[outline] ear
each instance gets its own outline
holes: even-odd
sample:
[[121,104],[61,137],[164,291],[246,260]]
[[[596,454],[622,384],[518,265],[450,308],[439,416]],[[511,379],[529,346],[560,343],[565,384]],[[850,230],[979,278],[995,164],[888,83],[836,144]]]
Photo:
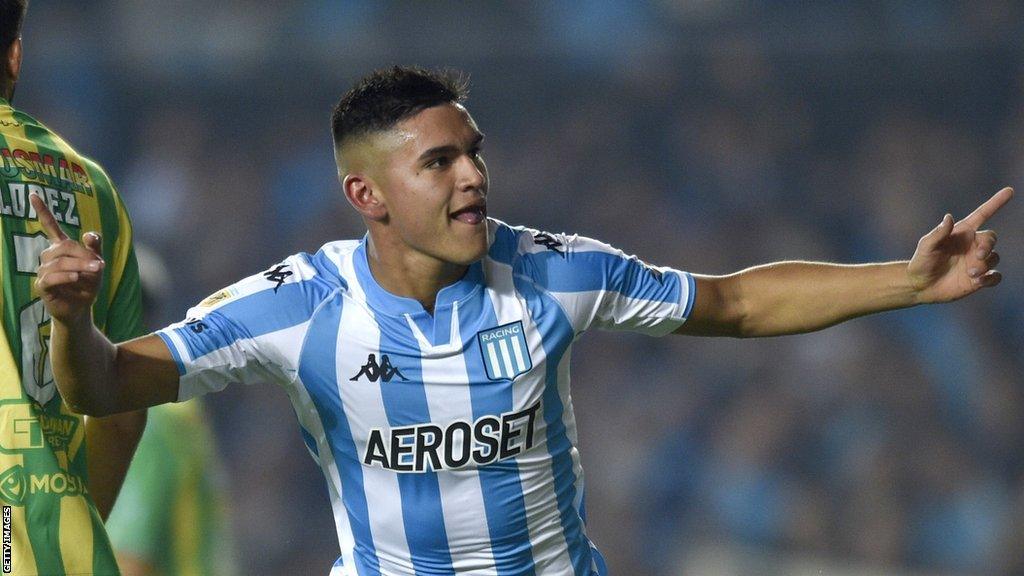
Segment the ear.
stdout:
[[388,212],[383,199],[380,195],[374,182],[365,175],[354,173],[345,176],[342,181],[343,192],[351,205],[364,217],[376,221],[381,221],[387,218]]
[[13,84],[18,80],[22,61],[22,41],[20,37],[12,42],[5,55],[4,64],[5,72],[10,83]]

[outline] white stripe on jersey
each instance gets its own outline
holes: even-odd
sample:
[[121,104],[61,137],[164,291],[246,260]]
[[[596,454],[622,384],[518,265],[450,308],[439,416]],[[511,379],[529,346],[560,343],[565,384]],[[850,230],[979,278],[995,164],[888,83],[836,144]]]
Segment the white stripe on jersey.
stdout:
[[[357,452],[354,457],[361,460],[358,451],[373,428],[380,428],[390,435],[390,427],[381,392],[381,386],[386,384],[383,379],[375,383],[366,380],[350,381],[351,377],[359,372],[365,359],[348,352],[344,348],[356,339],[361,342],[380,342],[380,328],[369,309],[354,304],[350,298],[346,298],[342,308],[340,326],[346,327],[338,334],[336,375],[343,409],[348,422]],[[361,466],[371,533],[382,573],[412,574],[414,570],[405,530],[401,495],[396,473],[377,466]]]
[[[541,401],[544,393],[547,360],[540,333],[529,314],[522,313],[527,309],[525,303],[514,287],[511,267],[487,258],[484,262],[487,281],[487,294],[494,308],[498,326],[519,320],[523,321],[523,331],[534,368],[516,380],[513,389],[513,409],[521,409]],[[555,490],[524,490],[523,495],[534,563],[538,573],[574,574],[563,530]],[[521,484],[525,487],[555,485],[548,448],[546,420],[540,415],[534,437],[536,442],[533,449],[516,457]]]
[[343,496],[343,488],[334,455],[319,415],[305,385],[297,378],[294,385],[286,387],[301,426],[312,436],[316,444],[318,454],[317,459],[327,484],[342,558],[343,565],[332,567],[331,576],[357,576],[355,560],[353,553],[355,542]]
[[[549,292],[573,321],[573,329],[578,334],[587,327],[610,328],[618,328],[627,327],[631,330],[652,336],[668,335],[685,322],[683,315],[689,296],[688,280],[681,275],[681,302],[675,303],[650,302],[619,295],[602,315],[593,308],[595,303],[609,300],[605,291],[571,292]],[[644,315],[637,315],[642,310]]]
[[[300,349],[289,344],[302,341],[309,326],[308,321],[298,325],[262,335],[251,339],[238,339],[230,345],[212,351],[193,361],[191,371],[179,379],[179,402],[199,395],[224,389],[229,382],[257,383],[288,381],[294,379],[295,371],[293,366],[297,366]],[[272,351],[274,363],[266,362],[266,358],[254,358],[256,351]],[[177,343],[180,339],[175,332],[165,332]],[[224,374],[230,374],[231,378],[225,378]]]
[[[468,573],[492,576],[497,576],[490,539],[480,537],[489,533],[486,514],[481,513],[485,508],[479,475],[474,465],[466,469],[450,470],[437,474],[446,531],[453,568],[457,574]],[[450,344],[423,348],[422,377],[424,382],[436,383],[441,385],[424,387],[431,422],[474,421],[469,386],[469,379],[464,357],[461,353],[462,343],[458,322],[458,305],[453,303]]]

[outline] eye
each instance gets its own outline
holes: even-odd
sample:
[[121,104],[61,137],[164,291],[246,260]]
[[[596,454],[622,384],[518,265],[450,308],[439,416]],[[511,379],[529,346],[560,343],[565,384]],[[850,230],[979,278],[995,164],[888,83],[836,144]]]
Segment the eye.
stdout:
[[427,168],[443,168],[448,166],[451,162],[450,158],[446,156],[441,156],[431,161],[427,164]]

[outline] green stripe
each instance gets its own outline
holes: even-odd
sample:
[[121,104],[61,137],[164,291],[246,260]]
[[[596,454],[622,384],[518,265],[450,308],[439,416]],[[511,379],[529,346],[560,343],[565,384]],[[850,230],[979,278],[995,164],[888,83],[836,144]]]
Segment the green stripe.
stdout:
[[[49,450],[29,450],[24,453],[24,466],[26,473],[26,489],[30,491],[25,500],[27,531],[35,556],[38,574],[61,576],[65,574],[60,546],[59,530],[60,526],[60,495],[40,493],[32,495],[30,490],[31,476],[34,473],[42,475],[59,469],[54,453]],[[60,413],[60,402],[51,402],[42,410],[47,414],[52,416]]]
[[135,254],[134,247],[130,247],[129,253],[121,279],[109,311],[105,328],[106,335],[114,342],[121,342],[144,334],[142,323],[141,288],[138,265]]
[[[99,206],[100,226],[102,233],[102,254],[105,261],[109,264],[113,263],[116,244],[115,239],[119,238],[120,232],[117,210],[113,196],[113,188],[112,184],[103,172],[92,162],[83,158],[85,162],[85,167],[93,183],[93,190],[95,199]],[[96,301],[98,305],[94,306],[94,321],[97,326],[106,327],[108,316],[108,305],[110,294],[110,287],[111,269],[104,269],[103,281]]]
[[[3,325],[8,347],[21,375],[21,355],[22,351],[20,331],[20,310],[28,302],[31,289],[31,278],[16,274],[16,259],[14,251],[13,233],[25,233],[25,221],[14,217],[1,217],[0,230],[3,234],[3,245],[2,264],[4,270],[2,291],[5,304],[3,308]],[[5,136],[0,132],[0,147],[11,148]],[[0,182],[6,182],[1,177]],[[21,396],[24,397],[24,389]]]

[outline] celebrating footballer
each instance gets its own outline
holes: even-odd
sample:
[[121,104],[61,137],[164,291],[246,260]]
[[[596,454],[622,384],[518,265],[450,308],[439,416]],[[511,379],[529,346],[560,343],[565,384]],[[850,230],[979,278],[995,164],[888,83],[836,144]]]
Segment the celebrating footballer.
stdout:
[[370,74],[342,97],[333,114],[334,146],[342,192],[368,228],[364,238],[327,243],[316,254],[296,254],[215,294],[188,311],[186,320],[147,336],[114,346],[92,323],[90,311],[99,289],[99,249],[66,238],[40,197],[31,199],[52,245],[43,254],[36,283],[52,319],[53,374],[67,403],[83,413],[103,415],[186,399],[237,383],[273,381],[287,390],[309,449],[324,475],[333,506],[341,554],[331,573],[352,576],[433,574],[607,575],[602,555],[588,537],[584,509],[584,484],[569,383],[570,346],[587,329],[631,330],[657,336],[671,334],[749,337],[809,332],[874,312],[959,299],[1000,282],[995,233],[983,226],[1014,194],[1006,187],[958,222],[948,214],[922,237],[909,261],[859,265],[782,261],[723,276],[700,275],[651,265],[593,239],[510,225],[489,217],[487,203],[491,188],[483,153],[484,135],[465,106],[465,86],[452,75],[399,66]]

